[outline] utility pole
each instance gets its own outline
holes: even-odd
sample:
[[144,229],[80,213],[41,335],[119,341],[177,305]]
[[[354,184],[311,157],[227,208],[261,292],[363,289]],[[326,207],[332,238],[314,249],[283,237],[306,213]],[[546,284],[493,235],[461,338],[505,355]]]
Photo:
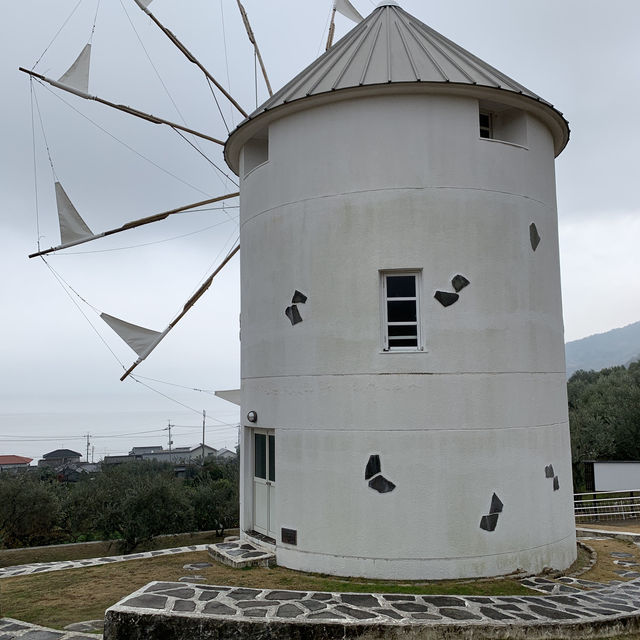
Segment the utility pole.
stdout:
[[205,459],[205,434],[206,414],[206,410],[203,410],[202,434],[202,464],[204,467]]
[[172,446],[173,442],[171,436],[171,430],[173,426],[169,419],[167,428],[169,436],[168,439],[170,458],[169,456],[170,462],[173,462],[172,457]]
[[89,463],[89,458],[90,440],[91,434],[87,433],[86,436],[86,458],[85,456],[86,463]]

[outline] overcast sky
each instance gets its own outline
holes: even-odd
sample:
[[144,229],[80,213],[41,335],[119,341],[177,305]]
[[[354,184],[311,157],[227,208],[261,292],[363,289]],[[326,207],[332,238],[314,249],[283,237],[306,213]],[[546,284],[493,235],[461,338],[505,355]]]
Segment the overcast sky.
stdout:
[[[218,138],[226,137],[226,126],[202,77],[130,0],[84,0],[56,38],[78,0],[20,0],[3,21],[0,35],[2,138],[0,149],[2,308],[0,350],[0,453],[40,458],[43,453],[62,446],[84,453],[88,432],[96,460],[106,454],[125,453],[134,445],[167,444],[166,425],[175,423],[173,446],[195,445],[201,441],[201,411],[207,409],[207,442],[216,447],[235,447],[238,408],[212,396],[211,391],[239,387],[239,281],[237,257],[195,308],[138,370],[139,381],[118,382],[123,369],[137,358],[98,318],[98,310],[161,331],[237,237],[237,200],[228,202],[230,208],[189,214],[50,256],[47,263],[85,300],[66,292],[42,260],[26,258],[36,247],[39,234],[43,248],[59,242],[50,151],[55,173],[88,225],[97,233],[130,220],[233,191],[234,185],[174,132],[35,83],[33,105],[28,77],[17,70],[23,66],[59,79],[89,40],[96,11],[90,93],[180,122]],[[557,106],[571,123],[571,142],[556,162],[566,340],[572,340],[640,320],[640,216],[637,151],[640,141],[640,4],[631,0],[446,0],[401,0],[403,8]],[[150,7],[248,111],[255,107],[254,60],[234,0],[155,0]],[[279,88],[322,52],[332,0],[244,0],[275,89]],[[217,145],[199,142],[202,152],[229,174]],[[218,96],[228,127],[238,124],[238,114]],[[364,16],[376,6],[372,0],[352,1]],[[344,35],[354,24],[338,16],[337,37]],[[267,97],[259,81],[259,102]]]

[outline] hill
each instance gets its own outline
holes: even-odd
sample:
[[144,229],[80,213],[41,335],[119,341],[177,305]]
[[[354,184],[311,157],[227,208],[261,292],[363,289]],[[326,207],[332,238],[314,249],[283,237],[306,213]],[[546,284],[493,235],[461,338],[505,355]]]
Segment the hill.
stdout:
[[607,332],[593,335],[582,339],[569,342],[565,345],[567,376],[571,376],[577,369],[592,370],[599,370],[603,368],[619,365],[627,365],[631,362],[640,358],[640,321],[621,328],[614,329]]

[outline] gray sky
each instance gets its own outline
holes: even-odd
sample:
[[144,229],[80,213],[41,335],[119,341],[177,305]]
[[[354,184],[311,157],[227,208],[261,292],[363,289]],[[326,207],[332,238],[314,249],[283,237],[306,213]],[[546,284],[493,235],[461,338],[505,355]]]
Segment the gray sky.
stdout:
[[[128,366],[137,356],[98,319],[95,308],[158,331],[164,328],[237,235],[237,208],[189,214],[49,257],[48,262],[92,307],[67,294],[41,260],[27,260],[37,241],[31,96],[28,79],[17,66],[33,67],[78,0],[20,0],[3,21],[0,42],[3,130],[0,161],[2,251],[0,371],[0,453],[37,457],[59,446],[84,452],[83,434],[91,433],[96,458],[144,444],[167,444],[166,421],[177,424],[173,439],[176,446],[199,443],[202,408],[208,410],[207,442],[217,447],[236,445],[237,408],[202,391],[239,387],[239,286],[237,258],[204,298],[137,371],[141,380],[171,400],[131,380],[120,384],[121,362]],[[556,162],[566,339],[572,340],[640,320],[639,270],[640,208],[637,192],[640,85],[640,4],[631,0],[449,0],[443,2],[400,0],[404,9],[556,105],[571,122],[571,142]],[[38,218],[43,248],[59,243],[52,175],[40,125],[41,116],[56,174],[89,226],[99,232],[130,220],[234,190],[233,185],[171,130],[136,120],[93,103],[36,85],[35,133]],[[226,129],[204,80],[130,0],[101,0],[94,36],[90,93],[148,111],[224,139]],[[154,0],[150,8],[197,56],[248,110],[255,106],[253,55],[233,0]],[[332,0],[244,0],[275,89],[283,85],[322,52]],[[98,0],[85,0],[40,60],[35,70],[58,79],[66,70],[89,39]],[[202,142],[201,149],[227,172],[218,147]],[[239,119],[222,97],[218,98],[230,127]],[[378,4],[370,0],[352,1],[365,16]],[[338,16],[336,37],[344,35],[354,24]],[[129,21],[133,23],[154,66],[149,61]],[[259,85],[259,102],[267,98],[263,83]],[[154,65],[172,96],[167,97]],[[123,141],[148,161],[116,141]]]

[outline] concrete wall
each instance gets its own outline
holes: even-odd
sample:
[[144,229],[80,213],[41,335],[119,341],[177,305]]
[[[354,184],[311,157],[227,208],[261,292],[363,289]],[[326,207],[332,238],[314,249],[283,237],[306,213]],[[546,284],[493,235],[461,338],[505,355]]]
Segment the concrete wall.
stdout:
[[640,462],[593,462],[594,469],[595,487],[595,491],[616,491],[635,490],[640,489]]
[[[298,546],[278,544],[278,563],[305,570],[376,577],[437,578],[497,574],[570,565],[575,554],[552,137],[542,124],[524,112],[518,126],[521,145],[479,138],[477,101],[467,98],[407,94],[346,101],[292,115],[269,126],[268,161],[252,170],[241,183],[242,375],[242,415],[255,409],[258,427],[277,430],[277,526],[298,530]],[[420,311],[424,350],[407,354],[382,351],[380,270],[412,269],[421,271]],[[383,475],[397,486],[385,495],[370,489],[363,474],[372,454],[380,455]],[[252,458],[244,454],[242,528],[252,529]],[[471,281],[455,304],[446,308],[433,298],[437,290],[452,292],[451,279],[459,273]],[[494,532],[478,527],[495,491],[505,506]],[[296,288],[309,297],[299,308],[303,322],[292,327],[284,312]],[[535,253],[530,242],[530,223],[535,223],[542,240]],[[545,477],[545,467],[553,464],[555,479]]]

